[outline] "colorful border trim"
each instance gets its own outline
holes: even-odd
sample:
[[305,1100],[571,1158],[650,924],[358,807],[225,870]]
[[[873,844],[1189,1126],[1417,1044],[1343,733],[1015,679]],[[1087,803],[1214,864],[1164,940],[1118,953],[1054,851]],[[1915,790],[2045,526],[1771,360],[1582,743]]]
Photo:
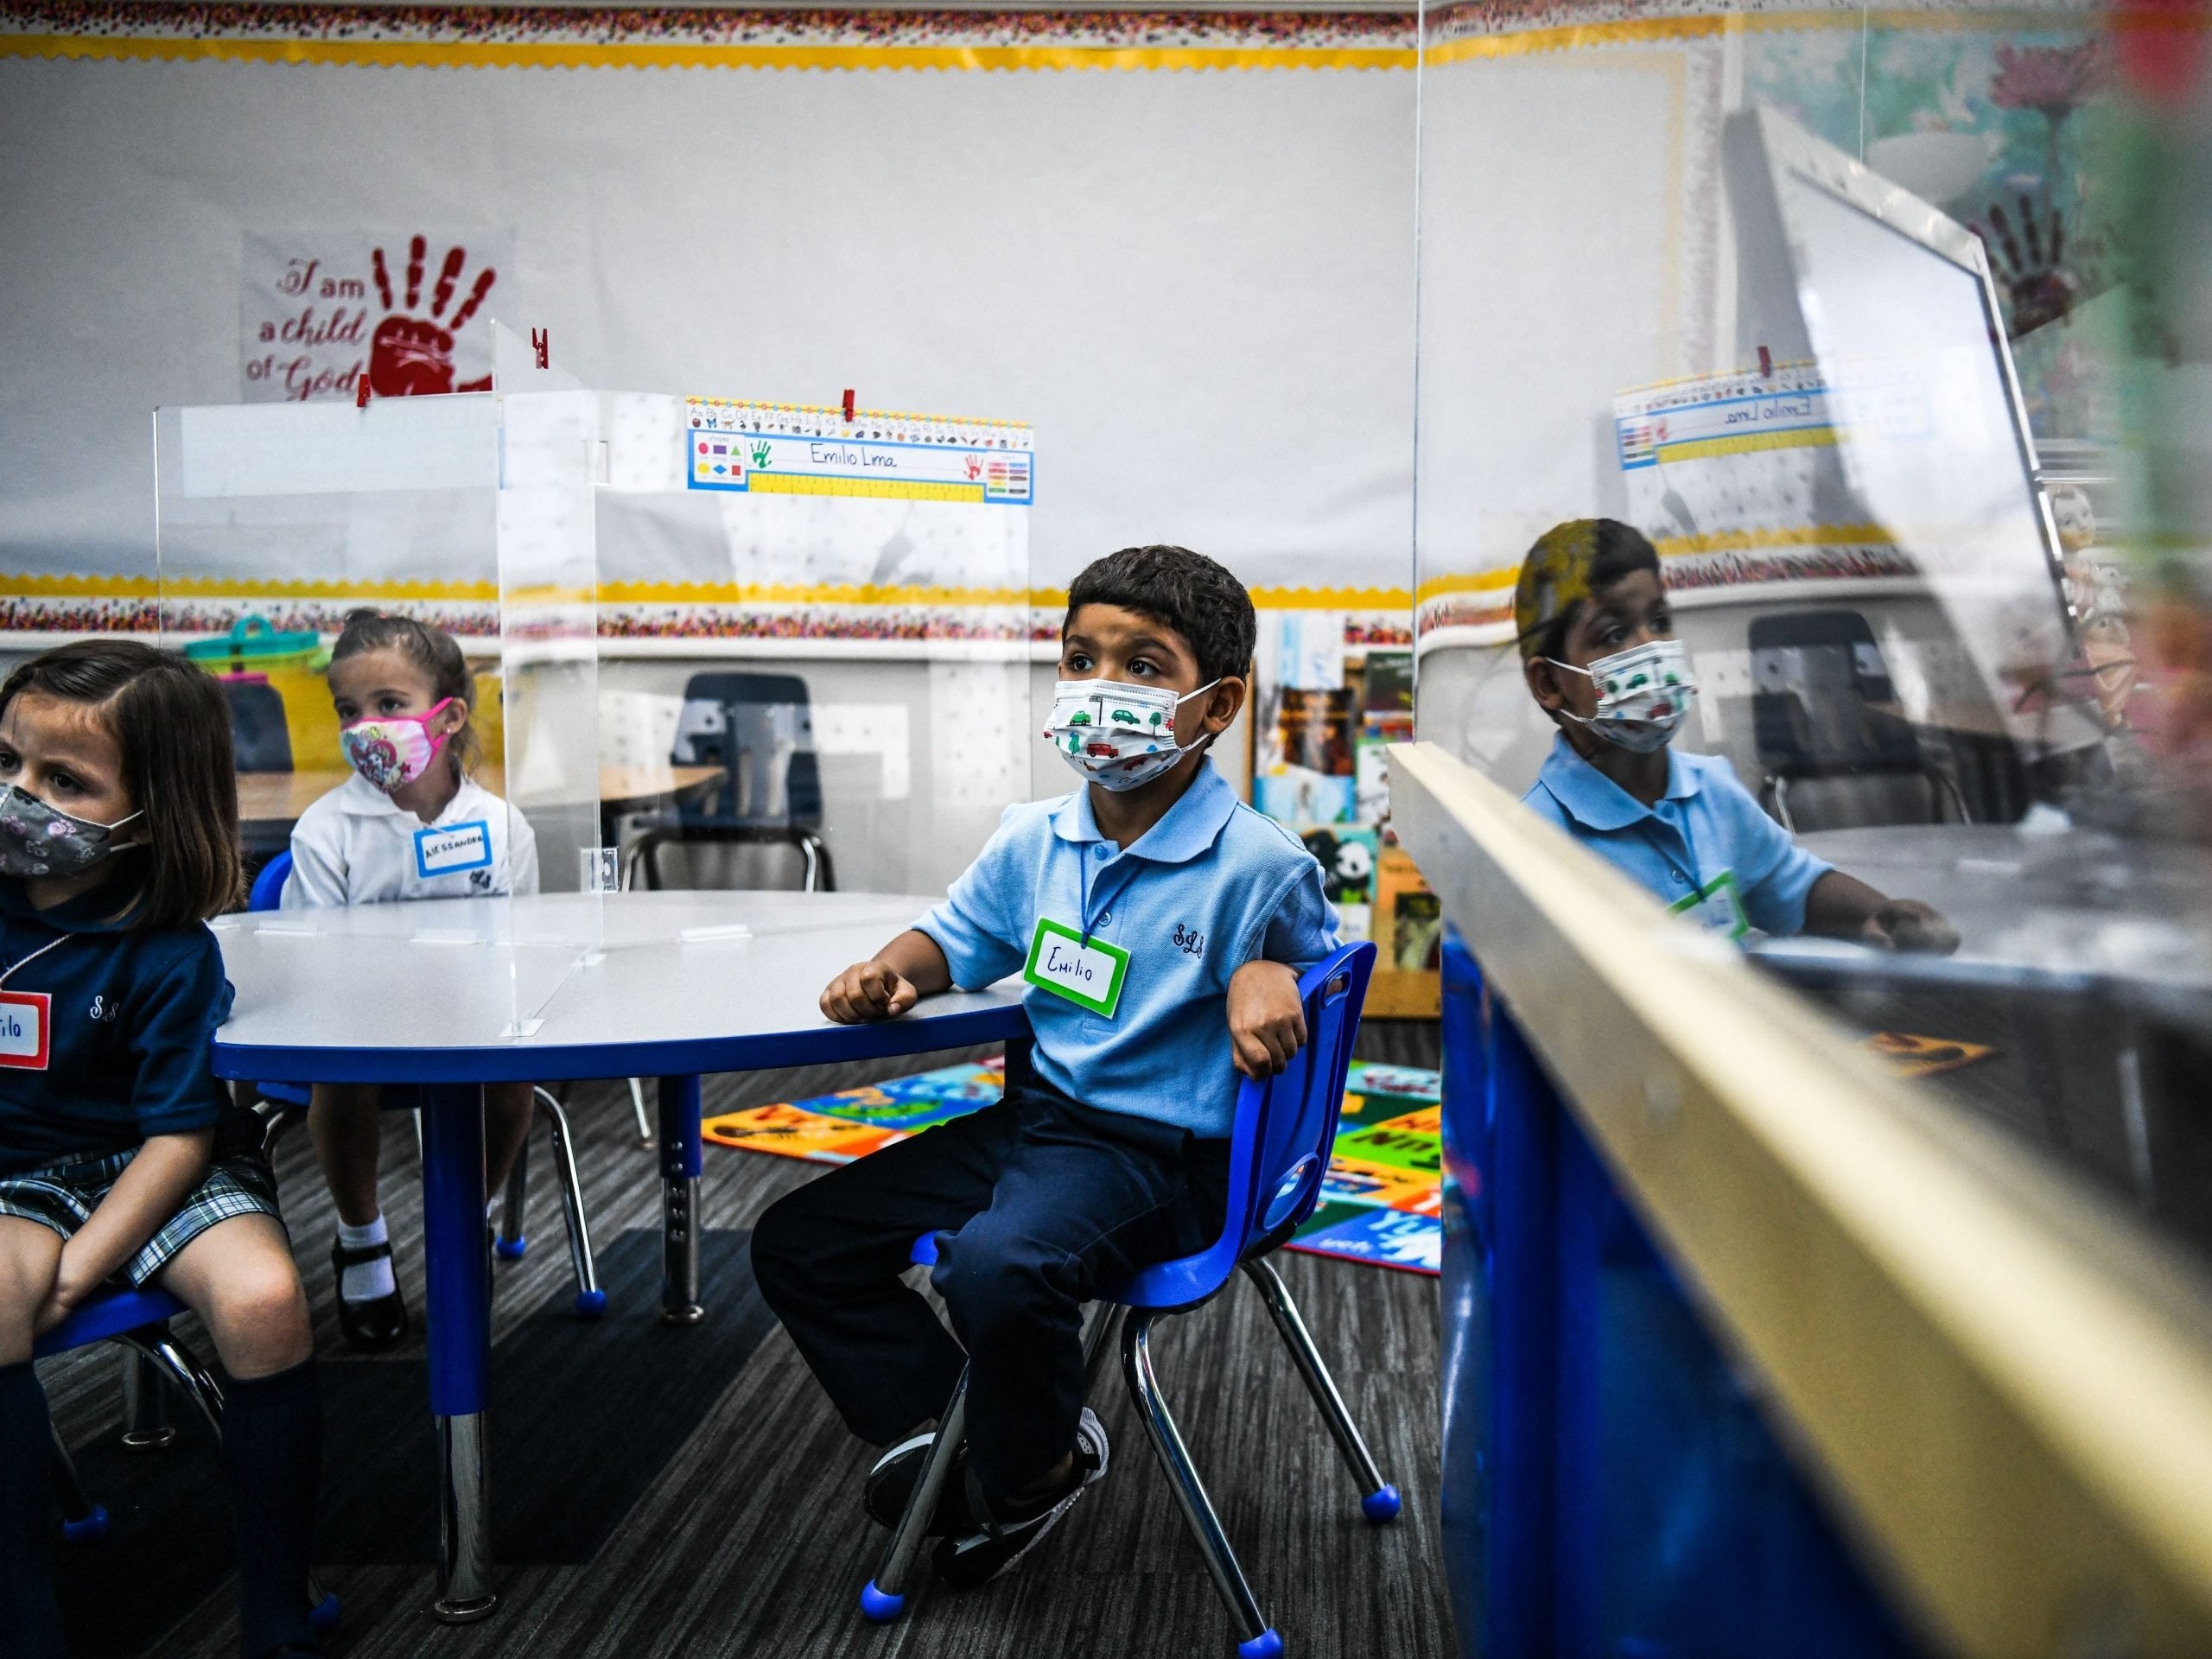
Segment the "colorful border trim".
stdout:
[[1411,68],[1415,41],[1411,16],[1389,13],[935,11],[445,6],[161,4],[144,0],[50,0],[0,6],[0,56],[102,59],[217,59],[238,61],[350,63],[384,67],[687,67],[1027,70],[1052,69]]
[[[16,0],[0,6],[0,57],[103,60],[185,60],[432,67],[529,67],[1194,71],[1269,68],[1412,70],[1422,44],[1411,8],[1401,12],[793,10],[267,3],[170,4],[154,0]],[[1869,23],[1878,29],[2038,28],[2092,24],[2096,14],[2076,0],[1965,5],[1948,0],[1864,12],[1846,0],[1809,7],[1801,0],[1751,0],[1721,12],[1707,0],[1478,0],[1428,16],[1428,63],[1595,46]]]

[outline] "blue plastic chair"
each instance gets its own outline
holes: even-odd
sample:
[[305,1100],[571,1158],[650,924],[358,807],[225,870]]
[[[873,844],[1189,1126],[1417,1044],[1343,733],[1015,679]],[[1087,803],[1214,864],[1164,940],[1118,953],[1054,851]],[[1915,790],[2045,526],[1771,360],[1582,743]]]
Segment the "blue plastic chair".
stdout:
[[[1224,1288],[1240,1268],[1262,1291],[1276,1326],[1362,1494],[1362,1514],[1377,1524],[1394,1521],[1402,1507],[1398,1490],[1383,1480],[1285,1285],[1265,1258],[1287,1243],[1317,1205],[1338,1127],[1354,1041],[1376,950],[1364,942],[1343,946],[1300,980],[1309,1040],[1281,1073],[1264,1083],[1243,1082],[1236,1107],[1224,1231],[1208,1249],[1144,1268],[1125,1285],[1102,1294],[1085,1337],[1086,1360],[1096,1362],[1112,1323],[1121,1319],[1123,1373],[1155,1452],[1238,1631],[1240,1659],[1277,1659],[1284,1646],[1257,1604],[1161,1394],[1149,1353],[1149,1331],[1160,1318],[1194,1311]],[[934,1511],[963,1434],[965,1376],[942,1415],[931,1452],[876,1576],[861,1592],[861,1611],[875,1623],[899,1618]],[[935,1262],[937,1234],[918,1239],[912,1256],[918,1264]]]
[[[607,1298],[596,1283],[595,1266],[573,1151],[572,1132],[563,1107],[548,1090],[534,1090],[537,1113],[546,1122],[552,1138],[557,1179],[576,1287],[573,1310],[580,1319],[595,1319],[604,1313]],[[524,1229],[528,1162],[526,1144],[518,1154],[505,1196],[493,1249],[502,1260],[518,1260],[525,1255],[529,1244]],[[268,1083],[255,1085],[263,1098],[278,1106],[267,1126],[264,1149],[271,1152],[283,1135],[300,1122],[311,1097],[309,1087],[299,1084]],[[258,872],[251,887],[247,907],[251,912],[278,909],[294,862],[289,849],[276,855]],[[418,1152],[420,1146],[420,1117],[416,1121]]]

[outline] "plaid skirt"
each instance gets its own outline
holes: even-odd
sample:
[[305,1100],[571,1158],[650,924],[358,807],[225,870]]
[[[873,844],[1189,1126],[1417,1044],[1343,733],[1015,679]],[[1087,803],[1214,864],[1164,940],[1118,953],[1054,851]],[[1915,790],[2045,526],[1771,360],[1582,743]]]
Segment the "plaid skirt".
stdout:
[[[249,1117],[247,1123],[224,1126],[219,1132],[208,1169],[179,1210],[119,1271],[133,1287],[143,1287],[194,1238],[221,1221],[241,1215],[264,1214],[281,1221],[275,1179]],[[0,1214],[45,1224],[66,1238],[79,1230],[137,1154],[134,1148],[99,1159],[64,1161],[15,1175],[0,1175]]]

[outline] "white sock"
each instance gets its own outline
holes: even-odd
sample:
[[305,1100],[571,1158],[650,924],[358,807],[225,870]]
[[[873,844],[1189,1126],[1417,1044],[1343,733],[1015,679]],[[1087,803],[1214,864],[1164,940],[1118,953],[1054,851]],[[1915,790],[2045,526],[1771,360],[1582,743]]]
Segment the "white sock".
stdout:
[[[345,1300],[358,1302],[372,1300],[393,1294],[397,1286],[391,1256],[385,1255],[366,1263],[345,1267],[340,1276],[340,1295]],[[339,1243],[347,1250],[367,1249],[387,1243],[389,1230],[380,1212],[371,1223],[357,1227],[340,1222],[338,1228]]]

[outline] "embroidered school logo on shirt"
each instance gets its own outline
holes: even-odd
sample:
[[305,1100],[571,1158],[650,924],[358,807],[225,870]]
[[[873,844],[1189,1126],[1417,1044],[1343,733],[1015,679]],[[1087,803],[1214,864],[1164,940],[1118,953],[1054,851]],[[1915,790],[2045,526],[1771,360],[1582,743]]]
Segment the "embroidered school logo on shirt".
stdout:
[[493,862],[488,823],[480,820],[444,826],[427,826],[414,832],[412,839],[418,876],[425,879],[486,868]]
[[1204,935],[1195,930],[1187,929],[1179,923],[1173,931],[1173,942],[1177,947],[1187,954],[1202,958],[1204,951]]

